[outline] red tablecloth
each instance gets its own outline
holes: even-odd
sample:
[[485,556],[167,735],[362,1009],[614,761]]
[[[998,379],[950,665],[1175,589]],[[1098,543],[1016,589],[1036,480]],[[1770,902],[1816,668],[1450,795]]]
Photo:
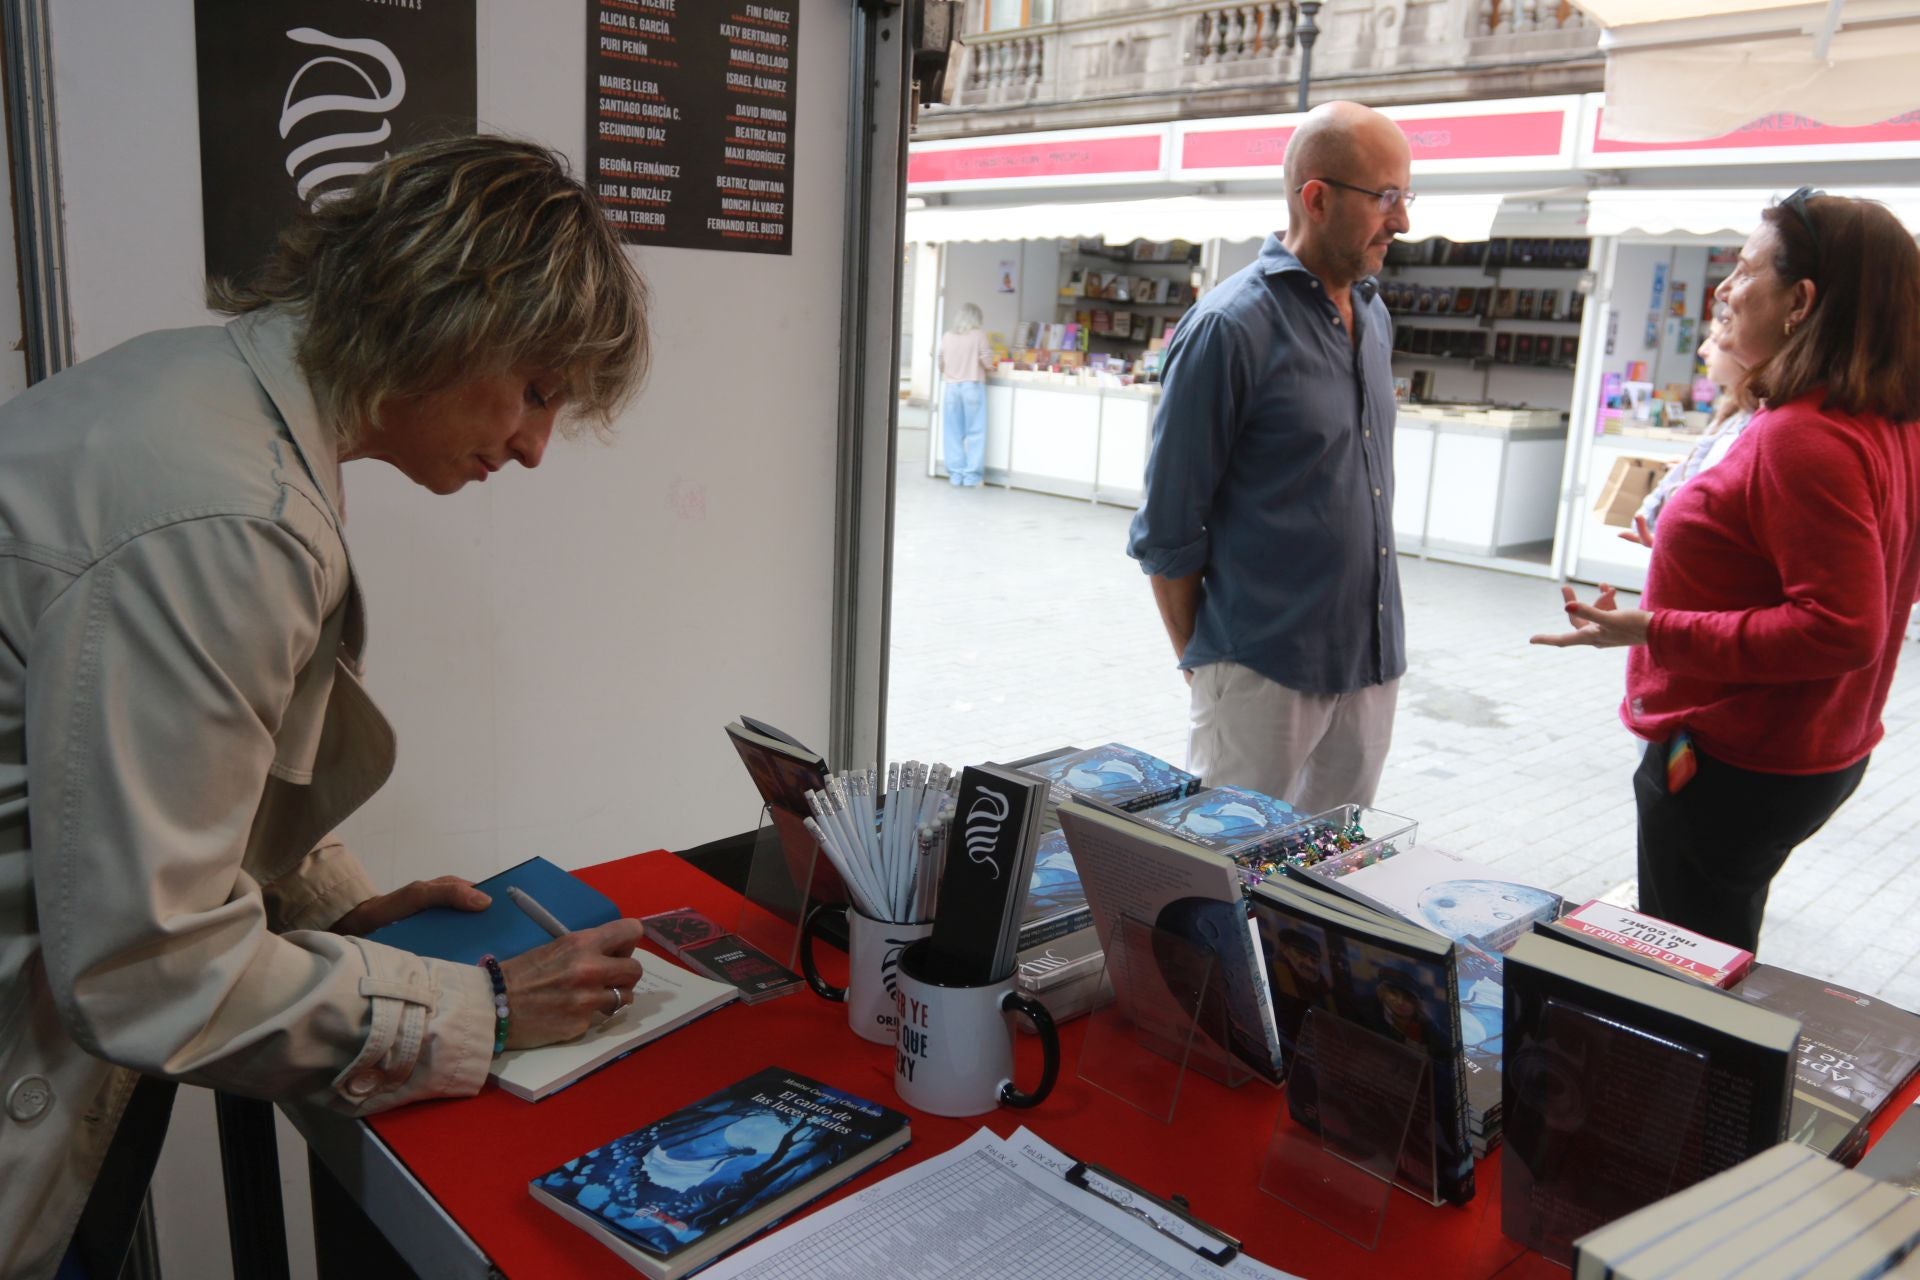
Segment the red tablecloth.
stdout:
[[[478,1097],[421,1104],[374,1118],[372,1126],[444,1208],[509,1277],[585,1276],[630,1277],[635,1273],[590,1237],[531,1199],[528,1181],[566,1160],[769,1064],[783,1066],[904,1110],[891,1085],[892,1051],[853,1036],[842,1007],[803,992],[754,1006],[730,1005],[533,1105],[489,1085]],[[1563,1277],[1568,1273],[1499,1235],[1499,1157],[1479,1163],[1477,1197],[1465,1208],[1429,1206],[1395,1191],[1379,1247],[1368,1252],[1259,1190],[1260,1168],[1284,1095],[1256,1080],[1233,1090],[1189,1073],[1172,1125],[1161,1122],[1089,1086],[1076,1075],[1086,1019],[1063,1026],[1061,1080],[1049,1100],[1030,1112],[1005,1109],[976,1120],[953,1120],[912,1112],[913,1140],[907,1149],[841,1189],[845,1195],[963,1141],[981,1122],[1005,1136],[1023,1123],[1059,1148],[1112,1170],[1161,1195],[1186,1195],[1196,1215],[1241,1238],[1251,1256],[1304,1277]],[[579,872],[633,915],[687,905],[727,922],[739,913],[739,895],[669,853],[655,851]],[[1019,1036],[1017,1078],[1025,1085],[1039,1077],[1038,1041]],[[823,970],[836,982],[845,977],[838,953],[822,946]],[[1880,1120],[1883,1129],[1920,1088],[1916,1082]]]

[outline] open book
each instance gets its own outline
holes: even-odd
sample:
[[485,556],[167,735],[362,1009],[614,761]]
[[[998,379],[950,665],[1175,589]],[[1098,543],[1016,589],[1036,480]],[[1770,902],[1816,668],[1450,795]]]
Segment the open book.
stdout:
[[644,977],[634,989],[631,1003],[574,1040],[530,1049],[510,1050],[494,1058],[489,1075],[506,1091],[527,1101],[537,1101],[567,1086],[600,1067],[737,998],[734,986],[704,978],[655,955],[643,957]]

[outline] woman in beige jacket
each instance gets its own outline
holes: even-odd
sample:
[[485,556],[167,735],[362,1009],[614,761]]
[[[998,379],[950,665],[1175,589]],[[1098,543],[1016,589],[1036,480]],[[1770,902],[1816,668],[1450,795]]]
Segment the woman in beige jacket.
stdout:
[[[485,906],[485,895],[452,877],[381,895],[330,832],[386,779],[394,738],[358,681],[365,617],[342,533],[341,461],[381,457],[433,492],[448,493],[511,462],[537,466],[558,414],[607,420],[645,371],[645,291],[584,188],[543,148],[499,138],[466,138],[397,153],[295,226],[252,285],[211,289],[232,324],[147,334],[72,368],[0,406],[0,1278],[51,1276],[72,1244],[98,1277],[114,1275],[125,1226],[88,1194],[109,1152],[145,1186],[174,1080],[367,1114],[425,1097],[475,1093],[496,1047],[496,1007],[486,970],[414,957],[354,936],[429,905]],[[633,920],[562,938],[504,965],[510,1047],[569,1039],[625,1001],[641,975]],[[114,1137],[137,1084],[143,1122]]]

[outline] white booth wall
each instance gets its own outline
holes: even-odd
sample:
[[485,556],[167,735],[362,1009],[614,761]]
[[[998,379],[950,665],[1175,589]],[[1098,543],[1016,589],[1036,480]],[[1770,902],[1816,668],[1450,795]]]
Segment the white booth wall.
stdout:
[[[510,469],[451,498],[436,498],[374,461],[346,467],[350,541],[368,596],[370,686],[400,737],[399,764],[390,782],[345,831],[382,887],[447,872],[479,879],[535,853],[572,867],[661,846],[683,847],[753,826],[759,803],[720,726],[745,711],[824,744],[829,722],[843,213],[848,185],[846,140],[849,9],[826,0],[801,0],[791,256],[635,249],[653,293],[654,371],[648,388],[619,422],[613,445],[556,438],[538,473]],[[192,0],[66,0],[53,7],[52,45],[74,339],[81,359],[148,329],[205,323]],[[583,163],[587,8],[478,0],[479,117],[483,128],[533,137]],[[230,1274],[209,1094],[184,1089],[155,1189],[166,1272],[215,1280]],[[283,1123],[281,1145],[297,1276],[314,1274],[298,1140]]]

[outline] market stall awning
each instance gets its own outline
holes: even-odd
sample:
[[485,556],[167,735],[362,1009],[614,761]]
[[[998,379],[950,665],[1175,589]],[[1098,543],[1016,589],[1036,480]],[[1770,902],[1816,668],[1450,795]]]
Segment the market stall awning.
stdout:
[[[1260,239],[1287,226],[1286,202],[1278,197],[1240,197],[1181,196],[1125,201],[1055,202],[1040,204],[989,206],[936,206],[907,210],[905,240],[926,243],[1088,238],[1123,244],[1136,239],[1202,241],[1213,238],[1231,242]],[[1503,197],[1499,194],[1435,194],[1421,196],[1413,208],[1414,236],[1469,241],[1486,240]]]
[[1920,106],[1913,69],[1920,60],[1920,7],[1909,0],[1827,0],[1823,3],[1743,3],[1726,0],[1576,0],[1605,27],[1600,40],[1608,60],[1602,137],[1640,141],[1682,141],[1726,135],[1773,116],[1806,117],[1831,126],[1866,126],[1894,119]]
[[[1670,189],[1601,189],[1589,194],[1588,231],[1596,237],[1640,233],[1649,235],[1690,234],[1703,236],[1721,234],[1741,240],[1760,222],[1761,211],[1791,191],[1790,186],[1775,189],[1757,188],[1676,190]],[[1909,229],[1920,235],[1920,188],[1910,187],[1829,188],[1829,194],[1880,201],[1888,206]]]

